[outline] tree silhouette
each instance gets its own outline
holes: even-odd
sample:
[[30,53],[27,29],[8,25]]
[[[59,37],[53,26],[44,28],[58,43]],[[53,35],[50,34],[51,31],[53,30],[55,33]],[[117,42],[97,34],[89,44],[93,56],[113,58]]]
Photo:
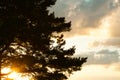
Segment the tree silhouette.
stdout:
[[[56,0],[0,0],[0,71],[3,67],[9,66],[11,69],[15,70],[20,73],[26,73],[30,74],[37,80],[60,80],[67,79],[68,75],[66,74],[70,74],[74,71],[80,70],[81,66],[86,60],[88,58],[76,58],[72,57],[75,52],[75,48],[73,46],[69,49],[64,49],[65,41],[63,38],[63,34],[60,34],[63,32],[72,30],[71,29],[71,22],[66,22],[64,17],[55,17],[54,13],[49,14],[49,12],[46,8],[50,7],[55,4]],[[1,70],[0,73],[2,76],[1,72]]]

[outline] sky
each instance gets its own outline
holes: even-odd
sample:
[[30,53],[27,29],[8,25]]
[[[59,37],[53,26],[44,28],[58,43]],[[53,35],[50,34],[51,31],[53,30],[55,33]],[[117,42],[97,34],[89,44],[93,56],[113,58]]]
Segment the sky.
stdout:
[[76,48],[75,57],[79,57],[83,56],[84,57],[88,57],[88,59],[87,63],[84,64],[81,71],[74,72],[70,77],[68,80],[120,80],[120,14],[120,0],[57,0],[56,4],[50,8],[51,13],[52,12],[54,11],[56,17],[65,17],[67,22],[71,21],[72,23],[72,30],[69,32],[64,33],[66,43],[65,47],[68,48],[75,45]]

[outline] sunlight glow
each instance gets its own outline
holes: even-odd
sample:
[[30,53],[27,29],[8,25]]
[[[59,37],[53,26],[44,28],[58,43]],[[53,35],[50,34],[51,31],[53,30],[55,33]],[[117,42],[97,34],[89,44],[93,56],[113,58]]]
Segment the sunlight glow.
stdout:
[[3,68],[1,71],[1,73],[6,74],[12,71],[11,70],[10,68]]
[[32,77],[27,75],[23,75],[23,77],[21,74],[11,70],[10,68],[4,68],[1,70],[2,74],[7,74],[9,75],[5,75],[4,78],[6,77],[7,78],[14,80],[31,80]]
[[96,38],[106,39],[110,37],[110,30],[109,29],[111,24],[110,23],[110,17],[109,16],[104,18],[101,20],[101,25],[99,25],[99,28],[90,30],[89,32],[91,37],[92,36]]
[[90,49],[92,44],[94,41],[94,39],[92,37],[88,36],[77,36],[70,38],[66,38],[66,43],[65,48],[67,49],[71,47],[71,46],[75,46],[76,50],[76,52],[78,55],[81,51],[81,53],[86,51]]
[[8,78],[16,80],[30,80],[30,77],[28,76],[22,76],[18,73],[16,72],[12,72],[12,73],[8,75]]
[[13,79],[17,79],[18,75],[17,72],[13,72],[7,76],[9,77],[7,78]]
[[120,0],[115,0],[115,3],[118,3],[119,1]]
[[97,25],[99,26],[95,26],[98,28],[90,28],[88,31],[88,35],[84,36],[79,36],[77,35],[73,37],[67,38],[66,37],[66,41],[67,43],[65,47],[67,47],[67,49],[71,47],[69,46],[74,46],[75,44],[76,50],[77,55],[78,54],[82,52],[87,52],[88,50],[92,50],[91,49],[96,47],[95,44],[96,43],[98,44],[96,45],[102,48],[102,43],[103,45],[106,41],[107,40],[111,37],[110,26],[111,28],[112,22],[112,17],[109,15],[100,20],[100,24]]

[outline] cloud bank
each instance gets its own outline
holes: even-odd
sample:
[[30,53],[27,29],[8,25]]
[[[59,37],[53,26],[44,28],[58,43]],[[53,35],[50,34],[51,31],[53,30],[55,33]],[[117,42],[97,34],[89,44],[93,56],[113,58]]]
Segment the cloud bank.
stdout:
[[[61,0],[59,0],[55,3],[57,4],[50,9],[52,13],[54,11],[56,16],[62,17],[66,17],[67,21],[72,21],[72,29],[71,34],[66,34],[68,38],[68,36],[79,35],[89,35],[89,31],[92,29],[99,29],[100,25],[102,24],[101,21],[103,19],[107,16],[111,16],[114,11],[116,13],[113,15],[114,19],[114,24],[112,21],[112,25],[115,26],[119,25],[119,20],[117,19],[116,21],[116,19],[117,18],[120,17],[119,14],[120,9],[119,11],[120,0],[65,0],[67,1]],[[118,27],[115,27],[113,30],[111,27],[111,35],[116,36],[120,34],[118,33],[116,33],[115,30],[119,30]],[[115,18],[115,15],[117,17]],[[113,19],[110,20],[113,21]]]
[[[75,55],[75,57],[79,57],[83,56],[84,57],[88,57],[88,60],[86,64],[89,65],[87,64],[101,65],[106,65],[110,66],[116,63],[118,63],[120,62],[120,57],[119,50],[112,50],[106,49],[102,49],[98,51],[93,51],[89,52],[86,54],[87,53],[83,54],[79,54]],[[116,65],[117,65],[118,64],[116,64]]]
[[[67,33],[65,33],[65,37],[67,38],[75,36],[91,36],[96,39],[93,41],[92,42],[92,46],[93,50],[87,52],[87,51],[83,54],[77,54],[77,56],[88,56],[88,60],[87,64],[96,64],[107,65],[111,65],[115,63],[119,63],[120,61],[120,24],[120,0],[59,0],[55,3],[57,4],[51,8],[51,12],[54,11],[56,16],[61,17],[65,17],[67,21],[72,21],[72,28],[71,32]],[[78,47],[79,46],[82,44],[85,45],[85,40],[86,42],[90,39],[88,39],[87,38],[83,40],[84,43],[80,42],[79,40],[75,41],[75,45],[76,43]],[[101,48],[101,46],[107,47],[102,49],[96,50],[95,46],[96,47]],[[108,47],[113,47],[110,49],[106,48]]]

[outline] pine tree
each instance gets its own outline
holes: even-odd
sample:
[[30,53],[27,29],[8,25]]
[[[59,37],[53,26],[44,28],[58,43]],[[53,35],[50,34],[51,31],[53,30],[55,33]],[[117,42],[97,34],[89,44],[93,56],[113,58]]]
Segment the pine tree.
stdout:
[[[55,17],[54,13],[49,14],[49,10],[46,8],[50,7],[55,4],[56,0],[1,0],[0,3],[0,70],[4,67],[8,66],[12,69],[17,71],[18,72],[23,74],[26,73],[31,75],[37,80],[62,80],[67,79],[68,75],[66,74],[70,74],[74,71],[80,70],[83,63],[86,62],[86,58],[74,58],[73,55],[75,52],[75,47],[71,47],[70,49],[64,49],[65,41],[63,38],[63,34],[60,34],[63,32],[72,30],[71,29],[71,22],[66,22],[64,17]],[[2,76],[1,72],[0,73]]]

